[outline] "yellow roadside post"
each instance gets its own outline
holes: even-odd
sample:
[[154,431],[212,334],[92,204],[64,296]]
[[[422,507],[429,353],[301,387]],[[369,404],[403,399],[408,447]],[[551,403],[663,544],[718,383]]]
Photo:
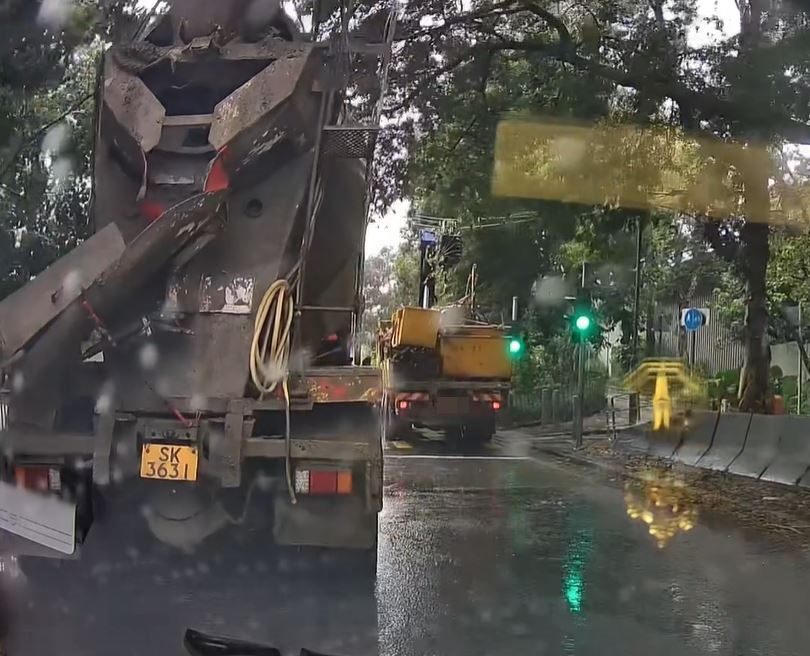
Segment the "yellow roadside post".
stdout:
[[668,429],[670,426],[671,412],[671,400],[669,392],[667,376],[663,371],[659,371],[656,376],[653,400],[653,430],[660,430],[661,428]]
[[641,394],[645,393],[652,394],[652,404],[653,416],[652,427],[654,431],[670,429],[672,421],[673,407],[673,389],[677,400],[696,399],[701,397],[703,393],[701,383],[687,374],[683,362],[674,358],[645,359],[636,369],[627,376],[624,383],[627,390]]

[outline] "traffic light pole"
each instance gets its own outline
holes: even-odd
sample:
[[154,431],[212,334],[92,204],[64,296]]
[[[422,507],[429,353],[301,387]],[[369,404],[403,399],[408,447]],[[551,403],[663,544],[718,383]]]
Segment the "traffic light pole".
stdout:
[[[640,309],[641,267],[644,228],[646,214],[640,213],[637,220],[634,293],[632,329],[632,368],[637,367],[639,360],[639,337],[640,323],[639,319]],[[632,425],[638,422],[640,417],[639,396],[634,393],[629,396],[629,420]],[[648,316],[647,322],[651,321]]]
[[573,432],[574,446],[578,449],[583,446],[583,410],[584,390],[585,364],[587,343],[580,343],[577,347],[577,389],[573,399]]
[[[587,345],[584,339],[577,345],[577,388],[573,398],[572,408],[573,412],[572,422],[574,445],[577,449],[581,448],[583,444],[583,405],[584,393],[585,361]],[[587,264],[583,261],[581,276],[581,287],[585,290],[587,279],[586,281]]]

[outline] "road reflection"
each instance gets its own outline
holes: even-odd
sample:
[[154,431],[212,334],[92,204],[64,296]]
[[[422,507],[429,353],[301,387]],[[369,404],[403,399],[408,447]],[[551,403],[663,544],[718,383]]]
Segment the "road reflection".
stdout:
[[655,540],[658,547],[662,550],[679,532],[687,532],[694,528],[698,515],[698,510],[692,498],[692,494],[684,481],[671,472],[661,468],[651,467],[641,473],[638,478],[627,482],[625,486],[625,501],[627,514],[631,519],[641,521],[648,526],[648,533]]

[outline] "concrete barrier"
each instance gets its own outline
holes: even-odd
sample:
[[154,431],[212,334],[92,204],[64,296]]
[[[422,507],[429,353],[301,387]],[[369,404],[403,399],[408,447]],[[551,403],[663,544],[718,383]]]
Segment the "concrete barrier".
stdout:
[[781,421],[780,437],[777,454],[761,476],[762,480],[794,485],[805,476],[810,465],[810,422],[806,417],[782,416]]
[[648,430],[646,436],[646,451],[647,455],[660,458],[670,459],[681,443],[682,435],[680,428],[675,429],[654,431]]
[[780,438],[784,417],[771,415],[754,414],[751,419],[745,444],[742,453],[729,465],[727,472],[735,474],[755,478],[759,478],[777,457]]
[[697,462],[697,467],[718,471],[725,471],[734,460],[743,452],[748,434],[752,416],[750,413],[721,413],[718,420],[713,440],[710,447]]
[[718,422],[719,412],[693,411],[689,417],[687,426],[684,430],[682,442],[673,455],[675,459],[688,465],[695,466],[702,456],[711,448]]
[[810,471],[809,469],[799,481],[798,485],[801,487],[806,488],[810,488]]

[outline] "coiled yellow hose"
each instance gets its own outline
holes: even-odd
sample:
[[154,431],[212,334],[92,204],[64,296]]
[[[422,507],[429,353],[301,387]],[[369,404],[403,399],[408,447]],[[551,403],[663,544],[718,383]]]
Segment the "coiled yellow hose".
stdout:
[[285,476],[290,499],[293,504],[297,502],[292,479],[290,415],[290,397],[288,383],[289,372],[288,368],[291,339],[291,332],[295,309],[291,286],[284,278],[273,283],[265,293],[257,310],[250,353],[250,369],[251,379],[261,398],[266,394],[274,392],[281,382],[285,403]]
[[261,397],[275,391],[281,382],[286,399],[288,395],[287,385],[291,330],[294,314],[294,301],[290,284],[282,278],[273,283],[265,293],[258,308],[254,324],[254,331],[250,354],[250,369],[251,379]]

